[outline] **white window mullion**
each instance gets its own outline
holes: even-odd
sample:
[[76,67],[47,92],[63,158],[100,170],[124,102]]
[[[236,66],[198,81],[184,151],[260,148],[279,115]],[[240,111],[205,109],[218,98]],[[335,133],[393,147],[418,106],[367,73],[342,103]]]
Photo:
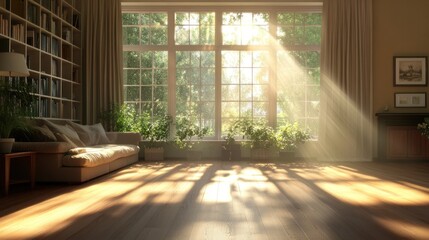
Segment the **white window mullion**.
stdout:
[[174,40],[175,33],[175,16],[174,11],[168,11],[168,88],[168,114],[175,118],[176,114],[176,60],[175,39]]
[[215,22],[216,20],[215,27],[215,123],[216,121],[215,128],[215,138],[219,140],[222,138],[221,133],[221,110],[222,112],[221,105],[222,104],[221,97],[221,93],[222,63],[221,49],[222,43],[222,11],[216,11]]

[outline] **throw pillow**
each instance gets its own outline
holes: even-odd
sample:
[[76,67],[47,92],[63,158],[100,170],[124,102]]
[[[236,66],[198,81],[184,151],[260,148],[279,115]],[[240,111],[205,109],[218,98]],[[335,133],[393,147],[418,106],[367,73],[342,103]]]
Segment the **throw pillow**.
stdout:
[[84,143],[82,142],[78,139],[74,139],[68,138],[70,137],[63,133],[57,133],[55,134],[58,140],[58,141],[62,142],[66,142],[70,144],[73,147],[71,148],[76,148],[84,146]]
[[[66,125],[62,125],[50,122],[51,121],[46,121],[46,124],[49,128],[55,135],[59,141],[64,141],[68,140],[61,136],[64,135],[68,138],[68,139],[76,144],[81,147],[86,145],[80,140],[78,133],[77,135],[77,133],[72,127],[67,124]],[[58,133],[62,134],[62,135],[58,135]],[[60,136],[59,138],[57,137]]]
[[32,127],[33,131],[32,131],[34,137],[39,139],[39,141],[54,142],[57,140],[54,134],[46,125],[41,125],[43,126],[34,126]]
[[22,128],[17,128],[13,130],[11,136],[15,138],[15,141],[20,142],[53,142],[57,141],[57,140],[54,134],[46,125],[41,125],[43,126],[32,126],[24,129]]
[[84,142],[86,146],[90,146],[109,143],[107,136],[103,127],[100,123],[92,125],[83,125],[68,121],[68,125],[69,123],[77,133],[78,134],[80,139]]

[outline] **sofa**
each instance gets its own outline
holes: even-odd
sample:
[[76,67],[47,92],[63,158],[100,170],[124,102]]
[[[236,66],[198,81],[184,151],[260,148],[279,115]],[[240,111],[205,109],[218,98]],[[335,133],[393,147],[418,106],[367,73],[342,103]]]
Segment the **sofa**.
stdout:
[[31,122],[32,127],[19,137],[13,145],[13,151],[32,151],[37,152],[36,167],[36,181],[41,182],[57,182],[80,183],[87,181],[131,164],[138,161],[139,143],[141,138],[139,133],[123,132],[105,132],[101,124],[87,125],[83,125],[67,120],[55,120],[38,119]]

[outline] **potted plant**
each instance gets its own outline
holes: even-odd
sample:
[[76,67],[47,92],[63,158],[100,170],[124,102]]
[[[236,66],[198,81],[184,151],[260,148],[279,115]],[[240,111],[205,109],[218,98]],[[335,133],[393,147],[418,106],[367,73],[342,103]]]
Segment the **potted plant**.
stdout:
[[294,157],[297,149],[299,145],[303,143],[311,137],[308,131],[302,130],[297,122],[294,123],[286,122],[284,124],[278,127],[275,134],[277,146],[280,150],[279,154],[281,159],[290,159]]
[[114,104],[107,109],[100,113],[100,120],[106,130],[106,131],[121,132],[140,132],[141,130],[140,121],[140,117],[136,110],[135,106],[127,104],[118,105]]
[[238,124],[239,128],[243,135],[243,138],[247,141],[243,141],[243,144],[251,149],[251,156],[253,160],[265,160],[276,156],[276,152],[274,148],[276,144],[276,139],[272,127],[268,126],[266,121],[262,120],[254,120],[247,118],[239,120]]
[[168,141],[170,133],[170,126],[172,122],[172,117],[169,115],[165,115],[154,120],[153,121],[147,113],[141,118],[141,134],[144,140],[147,140],[147,143],[145,144],[144,151],[145,161],[159,161],[164,160],[164,148],[158,144],[160,143]]
[[0,84],[0,153],[10,153],[15,139],[9,137],[12,130],[16,128],[26,128],[27,122],[27,117],[31,117],[32,104],[34,100],[34,96],[30,94],[30,88],[24,81],[20,81],[19,84],[14,84],[17,86],[12,86],[9,82],[5,81],[1,81]]
[[209,130],[208,127],[201,127],[194,123],[194,121],[188,117],[178,116],[176,119],[176,129],[175,144],[179,149],[186,150],[187,158],[189,160],[201,160],[201,155],[202,155],[201,151],[195,150],[194,148],[197,143],[207,134]]
[[228,126],[226,134],[223,138],[225,142],[222,146],[222,159],[225,160],[240,160],[241,158],[241,148],[240,144],[237,144],[235,139],[236,135],[237,137],[240,133],[239,125],[240,121],[238,120],[233,122],[230,126]]

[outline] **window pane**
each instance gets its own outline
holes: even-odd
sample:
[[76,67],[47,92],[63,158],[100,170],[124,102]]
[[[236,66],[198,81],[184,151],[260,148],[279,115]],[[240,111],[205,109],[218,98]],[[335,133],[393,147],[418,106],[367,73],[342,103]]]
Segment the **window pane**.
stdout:
[[139,54],[138,52],[130,51],[128,52],[124,52],[123,55],[123,61],[124,67],[129,68],[139,68]]
[[123,27],[123,44],[126,45],[138,45],[139,43],[139,28],[137,27]]
[[261,13],[239,12],[227,12],[223,14],[222,29],[222,37],[224,45],[267,45],[269,42],[270,37],[268,29],[269,29],[269,17],[268,13]]
[[137,13],[126,13],[122,14],[122,24],[125,25],[138,25],[139,23],[139,14]]
[[215,34],[215,16],[214,12],[176,12],[175,15],[175,22],[176,26],[175,31],[175,41],[176,45],[210,45],[214,44]]
[[133,70],[129,69],[127,70],[123,70],[123,74],[124,82],[125,85],[139,85],[140,83],[140,70]]
[[[178,51],[176,54],[176,115],[192,114],[199,126],[206,126],[210,128],[210,132],[214,133],[215,119],[214,115],[215,109],[215,69],[206,66],[214,66],[215,58],[214,52],[206,51]],[[192,14],[190,20],[192,22],[196,22],[201,20],[198,14]]]

